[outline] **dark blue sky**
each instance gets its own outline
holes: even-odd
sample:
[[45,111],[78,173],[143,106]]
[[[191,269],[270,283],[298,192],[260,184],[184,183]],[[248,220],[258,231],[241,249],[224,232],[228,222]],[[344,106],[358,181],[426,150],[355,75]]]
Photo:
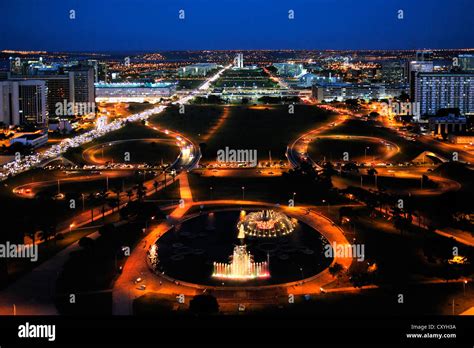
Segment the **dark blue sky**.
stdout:
[[[0,49],[18,49],[64,51],[98,51],[204,49],[374,49],[461,48],[474,47],[474,0],[0,0]],[[185,21],[177,19],[179,9],[185,9]],[[289,20],[287,12],[292,8],[295,12],[295,20]],[[76,10],[76,20],[69,19],[69,9]],[[404,10],[404,20],[397,19],[398,9]]]

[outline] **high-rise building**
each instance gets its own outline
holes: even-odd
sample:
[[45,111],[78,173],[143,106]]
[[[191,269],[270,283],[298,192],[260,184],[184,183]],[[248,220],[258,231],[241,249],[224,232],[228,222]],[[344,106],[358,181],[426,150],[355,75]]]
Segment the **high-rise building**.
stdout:
[[380,71],[382,81],[388,84],[393,85],[400,85],[406,83],[406,67],[404,63],[399,61],[389,61],[382,63],[381,72]]
[[46,98],[47,90],[45,81],[35,80],[25,80],[21,81],[0,81],[0,122],[9,125],[22,125],[29,124],[39,126],[43,126],[47,124],[46,103]]
[[87,68],[76,68],[68,70],[70,87],[72,99],[68,102],[77,103],[95,103],[94,80],[94,70],[91,66]]
[[421,115],[435,115],[439,109],[448,108],[459,108],[461,114],[465,115],[474,114],[474,73],[432,73],[421,72],[416,74],[415,83],[415,102],[420,103],[420,111]]
[[47,117],[52,118],[56,116],[65,116],[55,114],[57,105],[67,103],[90,103],[91,106],[95,101],[94,74],[94,67],[87,67],[83,68],[74,66],[66,69],[65,73],[60,74],[28,75],[15,75],[10,77],[9,81],[45,81],[47,93],[46,108]]
[[458,64],[462,71],[469,72],[474,72],[474,55],[472,54],[464,54],[458,56]]
[[415,97],[415,84],[416,74],[421,72],[425,73],[433,72],[433,70],[434,66],[432,61],[411,61],[409,62],[408,63],[408,81],[410,88],[410,97],[413,101]]
[[78,66],[85,67],[92,67],[94,76],[94,83],[103,82],[108,82],[108,67],[106,63],[105,62],[101,62],[97,60],[91,59],[90,59],[85,62],[78,64]]
[[238,53],[234,59],[234,67],[237,68],[243,68],[244,66],[244,62],[243,55],[242,53]]
[[46,111],[48,117],[54,117],[57,103],[63,104],[65,99],[68,102],[73,101],[73,96],[71,93],[71,84],[69,75],[48,75],[40,76],[22,75],[21,77],[17,76],[8,80],[11,81],[44,81],[46,84],[47,93],[46,102]]

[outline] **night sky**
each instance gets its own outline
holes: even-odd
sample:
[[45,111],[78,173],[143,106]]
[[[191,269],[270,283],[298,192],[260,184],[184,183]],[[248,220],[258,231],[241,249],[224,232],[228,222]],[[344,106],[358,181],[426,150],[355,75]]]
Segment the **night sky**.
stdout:
[[[138,51],[216,49],[408,49],[431,48],[463,48],[474,47],[474,0],[0,0],[0,49],[66,51]],[[178,20],[179,9],[185,9],[185,20]],[[287,12],[291,9],[295,11],[295,20],[289,20]],[[76,10],[76,20],[69,19],[70,9]],[[399,20],[396,13],[400,9],[404,10],[404,19]]]

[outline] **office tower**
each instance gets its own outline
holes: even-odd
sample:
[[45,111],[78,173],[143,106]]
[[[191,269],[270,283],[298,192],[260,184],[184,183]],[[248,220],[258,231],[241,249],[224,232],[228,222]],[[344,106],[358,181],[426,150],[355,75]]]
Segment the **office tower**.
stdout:
[[234,66],[237,68],[243,68],[244,66],[243,55],[242,53],[238,53],[235,58],[234,61]]
[[382,62],[381,73],[381,77],[382,81],[388,84],[395,85],[400,85],[406,83],[406,68],[403,62],[397,61]]
[[429,73],[421,72],[416,74],[415,83],[415,102],[420,103],[420,111],[421,115],[435,115],[439,109],[446,108],[459,108],[461,114],[465,115],[474,114],[474,73]]
[[428,73],[433,72],[433,67],[434,69],[433,62],[431,61],[412,61],[408,62],[408,81],[410,88],[410,96],[411,100],[414,100],[415,96],[415,84],[416,74],[421,72],[424,73]]
[[79,103],[95,103],[94,78],[94,70],[91,66],[87,68],[74,68],[67,71],[69,78],[70,87],[72,99],[68,102]]
[[28,124],[38,126],[44,126],[47,124],[46,101],[47,90],[45,81],[35,80],[22,80],[18,81],[0,81],[0,121],[7,125],[23,125]]

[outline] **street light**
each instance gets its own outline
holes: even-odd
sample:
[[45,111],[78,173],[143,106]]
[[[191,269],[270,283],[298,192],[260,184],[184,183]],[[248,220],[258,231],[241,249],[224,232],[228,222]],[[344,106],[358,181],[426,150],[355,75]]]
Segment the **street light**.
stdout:
[[[329,210],[330,205],[328,200],[327,203],[327,210],[329,214],[330,208]],[[325,202],[326,204],[326,200],[322,200],[323,205]]]
[[242,186],[242,200],[245,200],[245,188],[246,187]]
[[364,150],[364,160],[366,163],[367,159],[367,150],[371,148],[367,146]]
[[466,280],[464,280],[463,285],[463,291],[465,297],[466,289],[466,284],[469,282]]

